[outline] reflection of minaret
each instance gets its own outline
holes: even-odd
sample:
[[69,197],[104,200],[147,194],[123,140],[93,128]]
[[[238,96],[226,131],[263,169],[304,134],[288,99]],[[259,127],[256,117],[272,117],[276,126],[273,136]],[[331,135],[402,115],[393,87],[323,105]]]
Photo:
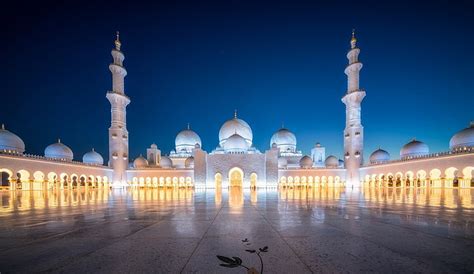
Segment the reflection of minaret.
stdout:
[[111,105],[111,125],[109,129],[109,166],[113,168],[113,183],[116,185],[124,184],[127,182],[126,171],[128,164],[128,142],[128,132],[126,126],[126,106],[130,103],[130,99],[125,95],[124,88],[124,79],[127,74],[127,70],[123,67],[124,55],[121,51],[121,43],[119,37],[118,31],[115,43],[115,47],[111,52],[114,61],[109,66],[112,76],[113,87],[111,91],[108,91],[106,96]]
[[359,173],[359,169],[363,162],[363,127],[361,123],[361,103],[366,94],[365,91],[359,88],[359,73],[363,65],[358,60],[358,56],[360,52],[360,49],[356,47],[356,38],[353,30],[351,42],[350,40],[351,48],[347,55],[349,62],[349,64],[344,71],[348,78],[348,89],[346,95],[342,98],[342,102],[346,105],[346,124],[344,132],[344,150],[346,173],[347,186],[354,186],[358,187],[360,184]]

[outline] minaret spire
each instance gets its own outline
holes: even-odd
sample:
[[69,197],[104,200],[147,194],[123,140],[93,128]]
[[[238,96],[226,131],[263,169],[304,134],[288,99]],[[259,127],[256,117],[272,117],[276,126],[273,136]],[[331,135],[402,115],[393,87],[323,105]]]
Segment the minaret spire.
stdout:
[[346,95],[342,98],[342,102],[346,105],[346,123],[344,131],[344,163],[346,170],[346,178],[347,186],[360,186],[359,169],[363,163],[363,127],[361,121],[361,103],[366,94],[364,90],[360,89],[359,84],[359,76],[362,64],[358,59],[360,50],[356,45],[357,40],[355,36],[355,31],[353,28],[350,42],[351,48],[347,54],[348,64],[344,72],[347,76],[348,85]]
[[130,99],[125,94],[124,78],[128,74],[123,64],[125,58],[124,54],[121,50],[122,45],[119,32],[117,31],[114,43],[116,47],[112,49],[111,54],[113,58],[113,62],[108,66],[112,74],[112,90],[107,92],[106,96],[111,105],[111,125],[109,128],[109,165],[113,170],[113,174],[112,183],[116,186],[124,186],[127,182],[126,170],[128,167],[129,160],[128,156],[129,152],[128,147],[129,143],[128,138],[128,132],[126,126],[126,106],[130,103]]

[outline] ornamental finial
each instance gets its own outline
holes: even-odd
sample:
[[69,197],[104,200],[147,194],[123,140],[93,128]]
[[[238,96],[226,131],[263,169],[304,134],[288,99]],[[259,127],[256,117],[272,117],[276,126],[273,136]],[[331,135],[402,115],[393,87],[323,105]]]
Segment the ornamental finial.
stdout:
[[237,109],[235,109],[234,112],[234,118],[237,118]]
[[2,124],[2,130],[5,130],[5,127],[3,123]]
[[116,50],[120,51],[121,45],[120,38],[120,34],[118,30],[116,33],[116,37],[115,44]]
[[190,130],[190,123],[188,121],[187,125],[187,129]]
[[284,127],[284,122],[282,120],[281,125],[282,130]]
[[59,137],[58,139],[58,143],[61,143],[61,141]]
[[353,27],[352,31],[352,35],[350,43],[351,43],[351,47],[353,50],[356,46],[357,39],[355,37],[355,30]]

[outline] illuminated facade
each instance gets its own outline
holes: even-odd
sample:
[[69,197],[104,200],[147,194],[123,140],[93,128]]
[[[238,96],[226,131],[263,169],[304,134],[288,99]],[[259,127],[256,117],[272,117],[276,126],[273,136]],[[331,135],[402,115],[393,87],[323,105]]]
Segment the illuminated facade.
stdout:
[[346,107],[346,123],[343,135],[344,149],[344,160],[331,155],[327,157],[325,148],[318,142],[308,155],[297,149],[297,138],[294,133],[283,127],[277,130],[271,138],[268,150],[261,151],[253,146],[253,131],[249,124],[237,116],[237,112],[220,127],[219,142],[213,151],[203,151],[201,137],[189,127],[176,134],[175,149],[165,156],[155,143],[146,150],[146,157],[140,155],[131,162],[129,158],[129,148],[126,118],[126,107],[132,101],[126,96],[124,81],[127,72],[123,63],[125,57],[118,34],[112,54],[113,60],[109,67],[112,74],[112,89],[105,94],[111,105],[111,125],[109,129],[109,159],[105,166],[102,156],[93,149],[84,155],[82,162],[74,161],[73,151],[59,140],[46,148],[43,156],[25,154],[25,145],[19,137],[3,127],[0,131],[0,171],[2,175],[2,186],[10,189],[35,190],[72,188],[135,187],[189,187],[219,189],[230,187],[252,188],[303,187],[354,187],[451,188],[455,187],[466,188],[473,186],[474,158],[474,123],[454,135],[450,142],[448,152],[429,154],[429,147],[422,142],[414,140],[406,144],[400,151],[400,160],[391,160],[389,153],[380,148],[372,153],[368,162],[363,160],[364,135],[361,117],[361,103],[366,94],[359,86],[359,75],[362,65],[358,57],[360,52],[354,33],[350,42],[351,47],[347,55],[349,63],[345,70],[348,80],[348,88],[342,100]]

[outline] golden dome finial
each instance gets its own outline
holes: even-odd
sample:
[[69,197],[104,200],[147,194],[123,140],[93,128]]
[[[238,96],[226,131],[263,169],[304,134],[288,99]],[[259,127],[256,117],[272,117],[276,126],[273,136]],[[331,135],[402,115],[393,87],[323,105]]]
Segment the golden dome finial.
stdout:
[[235,109],[234,112],[234,118],[237,118],[237,109]]
[[3,123],[2,124],[2,130],[5,130],[5,127]]
[[118,30],[116,33],[116,37],[115,44],[116,50],[120,51],[121,45],[120,38],[120,34]]
[[187,125],[187,129],[190,130],[190,123],[188,121]]
[[356,44],[357,40],[355,36],[355,28],[353,28],[352,31],[352,36],[350,41],[351,45],[351,47],[352,49],[356,47]]

